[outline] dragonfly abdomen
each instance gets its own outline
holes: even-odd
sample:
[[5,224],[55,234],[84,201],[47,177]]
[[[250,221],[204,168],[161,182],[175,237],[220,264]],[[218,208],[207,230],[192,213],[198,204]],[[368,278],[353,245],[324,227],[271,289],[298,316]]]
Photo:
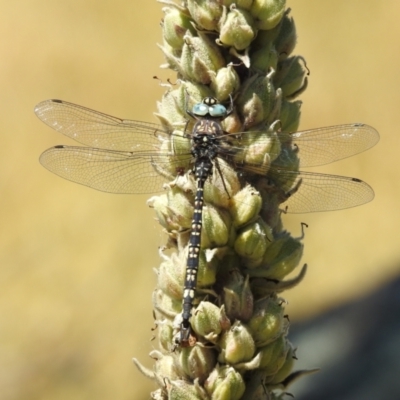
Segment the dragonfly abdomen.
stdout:
[[204,186],[206,179],[212,174],[212,161],[206,158],[195,162],[196,193],[194,203],[194,211],[191,226],[191,233],[189,238],[188,255],[186,269],[186,274],[184,284],[182,318],[180,337],[179,341],[182,345],[189,340],[191,330],[189,321],[191,316],[197,283],[197,277],[199,262],[201,243],[202,217],[203,211]]

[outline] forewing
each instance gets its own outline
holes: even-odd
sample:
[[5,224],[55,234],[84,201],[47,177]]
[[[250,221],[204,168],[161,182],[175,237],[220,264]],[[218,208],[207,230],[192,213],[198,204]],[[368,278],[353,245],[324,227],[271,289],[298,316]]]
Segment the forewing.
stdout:
[[375,145],[379,140],[379,134],[373,127],[363,124],[347,124],[320,128],[298,132],[291,134],[292,144],[298,147],[299,151],[298,155],[300,160],[301,167],[309,167],[318,166],[330,163],[353,156],[367,150]]
[[252,150],[272,148],[267,151],[273,161],[280,155],[281,148],[272,144],[278,140],[285,146],[285,144],[291,144],[292,148],[298,153],[301,167],[310,167],[324,165],[353,156],[367,150],[375,145],[379,140],[379,134],[373,127],[363,124],[356,123],[354,124],[349,124],[326,127],[292,133],[278,133],[274,132],[250,131],[225,135],[223,139],[234,144],[223,149],[222,153],[234,152],[239,153],[243,151],[243,147],[249,145]]
[[57,131],[73,139],[78,142],[91,147],[113,150],[124,151],[155,151],[159,145],[160,141],[169,137],[169,132],[165,131],[160,125],[138,121],[128,120],[121,119],[77,105],[67,102],[59,100],[47,100],[38,104],[35,108],[36,115],[45,123]]

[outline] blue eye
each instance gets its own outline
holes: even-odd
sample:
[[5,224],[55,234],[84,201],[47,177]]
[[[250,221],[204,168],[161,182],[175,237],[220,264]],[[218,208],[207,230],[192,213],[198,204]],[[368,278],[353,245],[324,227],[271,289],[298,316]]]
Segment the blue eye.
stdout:
[[198,103],[196,104],[195,104],[192,110],[193,114],[200,116],[204,116],[208,114],[209,112],[209,107],[206,105],[202,103]]
[[217,104],[209,107],[209,112],[210,116],[215,117],[223,117],[225,116],[227,112],[226,107],[220,104]]

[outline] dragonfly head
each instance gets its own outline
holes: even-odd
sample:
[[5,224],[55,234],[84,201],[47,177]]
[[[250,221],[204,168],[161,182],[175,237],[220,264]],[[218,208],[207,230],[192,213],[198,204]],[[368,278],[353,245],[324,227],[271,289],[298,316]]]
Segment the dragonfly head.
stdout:
[[197,117],[208,117],[224,119],[229,113],[225,106],[219,103],[217,99],[213,97],[205,97],[202,102],[194,105],[192,110],[192,114]]

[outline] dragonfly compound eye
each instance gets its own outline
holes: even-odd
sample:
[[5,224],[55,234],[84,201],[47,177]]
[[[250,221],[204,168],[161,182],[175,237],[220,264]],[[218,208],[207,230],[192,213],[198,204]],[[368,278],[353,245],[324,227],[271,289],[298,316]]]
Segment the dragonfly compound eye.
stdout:
[[226,107],[220,104],[217,104],[209,107],[209,112],[210,116],[215,117],[224,117],[228,114],[227,113]]
[[206,104],[202,103],[199,103],[195,104],[192,111],[194,115],[199,116],[206,116],[209,112],[209,108]]

